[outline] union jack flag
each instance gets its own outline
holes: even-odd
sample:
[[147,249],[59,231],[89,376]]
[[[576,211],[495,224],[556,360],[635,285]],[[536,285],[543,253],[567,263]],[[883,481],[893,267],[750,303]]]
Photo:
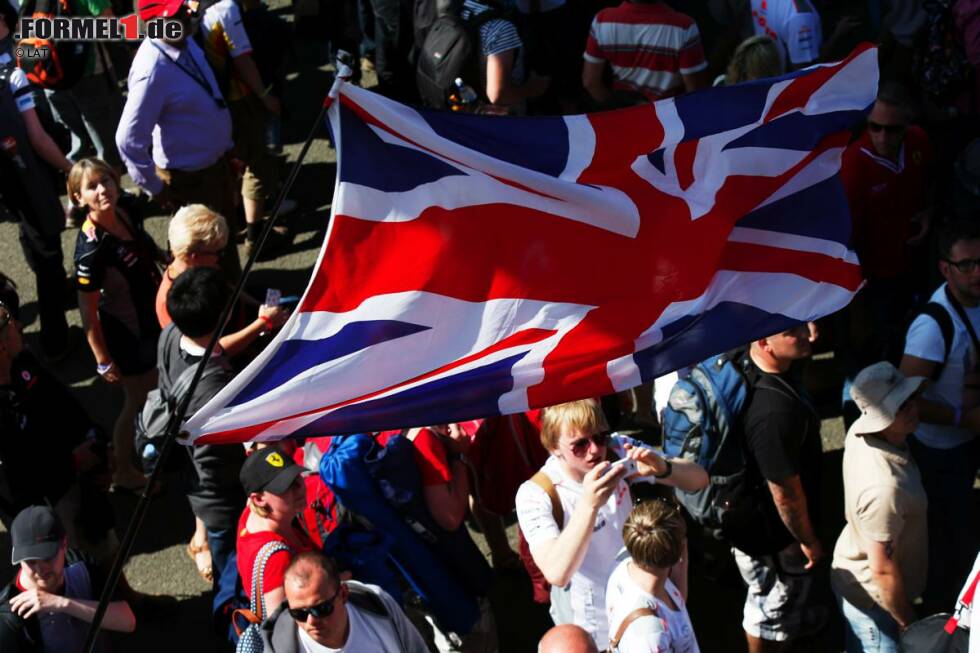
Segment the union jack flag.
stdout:
[[294,315],[261,355],[185,425],[189,443],[239,442],[429,425],[515,412],[629,388],[708,356],[845,307],[862,283],[858,260],[849,248],[850,218],[838,171],[850,131],[872,104],[877,86],[876,50],[866,46],[839,63],[736,86],[716,88],[621,111],[562,117],[490,117],[413,109],[351,85],[343,85],[328,114],[339,158],[329,230],[310,283]]

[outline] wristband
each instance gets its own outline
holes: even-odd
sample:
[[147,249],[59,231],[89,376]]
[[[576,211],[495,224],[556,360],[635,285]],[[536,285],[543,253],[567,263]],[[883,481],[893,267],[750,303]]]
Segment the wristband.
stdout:
[[654,473],[653,476],[658,479],[663,479],[669,477],[672,473],[672,463],[670,457],[664,457],[663,460],[666,466],[666,470],[661,474]]
[[961,423],[962,413],[962,408],[957,406],[954,410],[953,425],[956,427],[960,427]]
[[101,376],[103,376],[112,368],[113,364],[112,362],[104,364],[101,363],[97,364],[97,373]]
[[274,326],[270,318],[264,315],[258,315],[259,319],[263,321],[264,325],[263,332],[269,332],[274,330]]

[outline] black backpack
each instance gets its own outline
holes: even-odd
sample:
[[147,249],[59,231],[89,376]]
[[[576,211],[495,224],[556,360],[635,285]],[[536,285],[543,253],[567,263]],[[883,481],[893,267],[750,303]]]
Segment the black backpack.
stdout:
[[444,8],[437,6],[437,0],[419,0],[416,4],[416,38],[421,38],[416,68],[417,86],[423,105],[433,108],[444,109],[450,106],[449,96],[456,90],[455,79],[461,78],[482,96],[480,80],[485,77],[480,68],[480,27],[493,19],[506,19],[507,15],[503,10],[493,7],[464,21],[460,16],[461,2],[455,2]]
[[[33,54],[29,57],[17,55],[17,66],[24,70],[30,82],[41,88],[57,90],[72,88],[84,75],[93,46],[92,42],[72,41],[55,41],[51,39],[30,38],[20,41],[18,52],[42,50],[46,56],[39,57]],[[79,15],[71,0],[25,0],[20,9],[20,16],[31,18],[50,18],[62,16],[66,17]]]

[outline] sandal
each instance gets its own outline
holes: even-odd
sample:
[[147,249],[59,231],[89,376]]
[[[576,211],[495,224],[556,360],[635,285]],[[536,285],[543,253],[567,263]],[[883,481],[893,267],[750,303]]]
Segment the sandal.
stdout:
[[196,545],[192,542],[187,545],[186,550],[188,556],[194,563],[201,578],[208,583],[213,583],[213,573],[211,555],[207,544]]

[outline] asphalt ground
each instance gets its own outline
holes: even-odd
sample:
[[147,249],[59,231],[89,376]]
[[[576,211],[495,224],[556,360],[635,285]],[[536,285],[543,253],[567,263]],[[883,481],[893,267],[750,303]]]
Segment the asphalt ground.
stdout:
[[[116,639],[119,650],[144,653],[215,650],[217,643],[210,630],[210,587],[199,576],[184,550],[193,530],[193,518],[176,482],[168,482],[165,491],[153,500],[124,571],[129,582],[136,590],[178,598],[177,612],[170,615],[142,615],[136,633]],[[326,138],[326,129],[320,129],[303,163],[290,197],[299,201],[299,209],[285,219],[294,235],[291,246],[273,259],[257,264],[247,284],[261,298],[265,288],[279,288],[285,295],[302,293],[326,233],[335,172],[335,155]],[[696,541],[693,547],[707,551],[707,558],[693,560],[690,607],[702,652],[737,652],[745,649],[740,625],[743,588],[722,547],[712,541],[700,546]],[[283,97],[285,151],[290,163],[294,162],[332,80],[325,58],[325,49],[319,43],[297,40],[292,46],[291,66]],[[548,624],[545,610],[530,601],[530,586],[522,575],[506,574],[497,578],[491,598],[498,620],[502,652],[535,651],[535,643]],[[121,390],[103,383],[95,373],[95,362],[81,337],[77,349],[51,370],[74,391],[93,416],[108,432],[121,403]],[[825,506],[841,507],[840,464],[843,435],[840,419],[833,414],[834,384],[840,379],[832,355],[825,354],[812,364],[810,375],[811,385],[826,401],[828,418],[823,421]],[[37,346],[36,293],[34,279],[19,248],[16,225],[8,221],[0,223],[0,270],[15,280],[20,289],[28,345]],[[136,496],[116,493],[111,495],[120,538],[136,504]],[[838,651],[839,625],[834,624],[821,636],[803,644],[799,650]],[[823,521],[824,544],[830,550],[844,521],[838,507]],[[165,247],[168,216],[158,213],[147,220],[147,228],[159,244]],[[66,271],[70,271],[77,231],[66,231],[61,235]],[[0,529],[0,561],[9,559],[9,537]],[[69,322],[81,332],[78,309],[68,311]],[[7,581],[13,569],[0,563],[0,580]],[[282,1],[271,6],[286,17]],[[364,85],[371,86],[371,74],[367,74]],[[133,187],[127,177],[122,185]]]

